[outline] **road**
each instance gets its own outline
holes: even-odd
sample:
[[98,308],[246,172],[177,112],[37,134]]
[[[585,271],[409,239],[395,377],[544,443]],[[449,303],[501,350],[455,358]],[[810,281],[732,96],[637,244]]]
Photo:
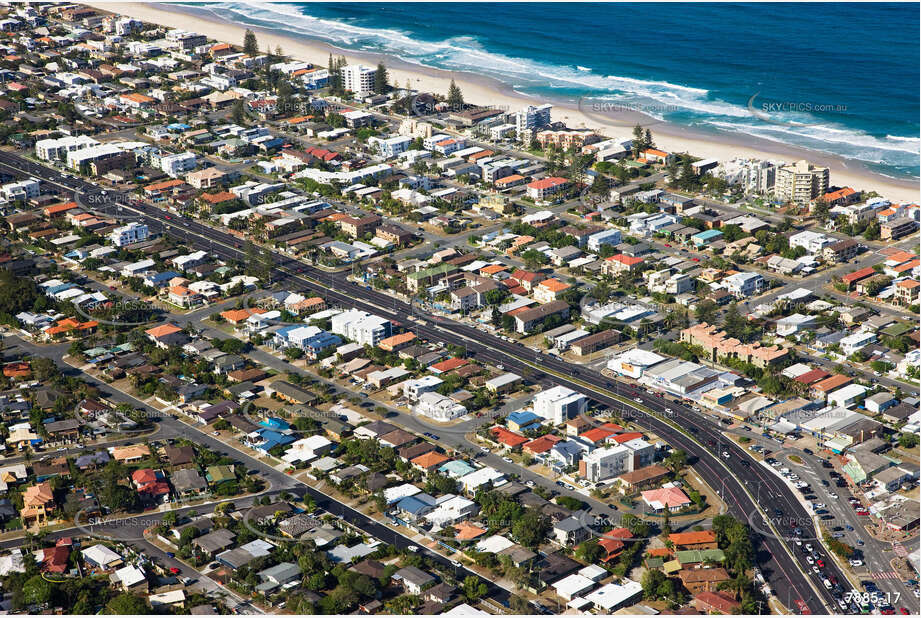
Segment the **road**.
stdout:
[[[816,455],[805,454],[801,449],[792,449],[782,446],[778,449],[777,441],[760,435],[752,431],[733,430],[727,433],[747,436],[754,442],[772,450],[772,456],[797,473],[803,481],[810,484],[812,494],[817,497],[815,501],[826,505],[826,509],[835,519],[823,523],[828,528],[850,526],[851,530],[843,530],[843,541],[860,551],[864,566],[851,569],[860,581],[874,581],[883,593],[899,594],[899,602],[893,605],[911,608],[918,614],[918,600],[908,585],[895,575],[890,562],[895,555],[892,543],[878,540],[865,528],[870,519],[858,516],[845,498],[849,491],[837,491],[834,478],[830,475],[831,469],[823,466],[824,459]],[[789,459],[786,455],[795,455],[803,464]],[[853,489],[853,493],[859,498],[863,497],[860,489]],[[917,546],[918,538],[913,538],[912,543]]]
[[[421,320],[413,324],[413,330],[422,338],[466,346],[470,354],[481,360],[504,366],[544,384],[559,384],[585,393],[602,405],[613,408],[623,404],[615,395],[642,399],[642,408],[633,408],[639,423],[654,431],[672,446],[683,450],[697,458],[693,468],[704,481],[721,492],[733,516],[747,522],[759,509],[750,493],[762,485],[777,497],[769,502],[772,509],[779,504],[784,516],[804,521],[811,519],[787,487],[774,478],[766,477],[753,466],[730,469],[718,455],[703,445],[711,441],[716,444],[723,440],[721,433],[689,409],[673,404],[666,406],[664,401],[611,380],[588,368],[569,364],[559,359],[533,351],[515,342],[508,342],[466,325],[433,316],[420,316]],[[276,265],[275,278],[292,289],[308,291],[325,297],[327,304],[357,307],[408,325],[411,310],[408,305],[387,294],[348,282],[346,273],[327,273],[277,253],[272,253]],[[799,599],[814,613],[826,613],[834,608],[832,594],[815,584],[800,568],[790,543],[773,532],[754,529],[759,564],[766,579],[782,601],[792,608]],[[245,260],[240,240],[193,220],[188,220],[179,225],[166,224],[168,231],[191,247],[207,249],[222,259]],[[100,193],[98,187],[76,178],[64,178],[57,172],[11,153],[1,152],[0,166],[37,176],[79,192],[87,203],[92,203]],[[127,208],[155,229],[163,229],[163,211],[144,203]],[[732,456],[751,461],[744,450],[729,446]],[[129,204],[127,197],[111,191],[109,197],[119,203]],[[680,430],[679,426],[695,433],[693,437]],[[671,416],[666,413],[666,408],[674,409]]]
[[[256,469],[269,484],[269,489],[258,495],[275,495],[286,492],[300,496],[310,494],[317,506],[368,534],[401,549],[406,549],[418,542],[342,503],[330,496],[254,457],[246,450],[236,448],[200,430],[154,408],[126,393],[113,389],[103,382],[67,364],[63,358],[66,351],[59,348],[47,349],[16,338],[16,343],[29,353],[52,358],[65,375],[76,376],[98,388],[103,397],[116,403],[127,403],[152,415],[160,415],[161,437],[172,436],[183,437],[210,451],[220,453],[244,463],[249,470]],[[106,521],[98,526],[89,527],[95,533],[107,535],[114,531],[114,538],[125,539],[145,552],[157,557],[166,568],[179,567],[185,576],[199,578],[201,574],[170,558],[162,551],[141,538],[136,525],[124,525],[132,518],[120,518]],[[459,581],[471,574],[484,580],[490,588],[491,597],[504,604],[508,603],[511,592],[463,567],[456,567],[444,556],[423,548],[422,552],[429,558],[455,572]],[[143,514],[145,524],[141,529],[154,525],[162,519],[163,513]],[[171,511],[182,515],[193,509],[201,513],[209,512],[215,505],[207,506],[192,506]],[[51,539],[78,533],[83,528],[71,528],[48,534]],[[9,548],[22,545],[24,539],[14,539],[0,543],[0,547]],[[241,507],[252,505],[253,495],[235,501]]]

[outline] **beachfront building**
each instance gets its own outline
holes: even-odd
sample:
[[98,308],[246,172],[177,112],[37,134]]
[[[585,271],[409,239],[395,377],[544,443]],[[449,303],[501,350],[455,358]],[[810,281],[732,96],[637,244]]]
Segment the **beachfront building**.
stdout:
[[376,71],[375,69],[361,65],[347,65],[341,69],[344,89],[351,92],[358,97],[364,97],[373,94]]
[[757,159],[748,159],[739,158],[720,163],[712,172],[715,177],[723,179],[731,186],[739,186],[747,193],[767,193],[774,189],[778,164],[774,162]]
[[552,104],[545,104],[538,106],[529,106],[515,113],[514,118],[514,124],[520,140],[527,130],[533,136],[534,131],[550,125]]
[[829,168],[814,166],[804,159],[793,164],[783,166],[777,169],[775,187],[775,196],[785,202],[791,202],[798,205],[806,205],[813,199],[827,192],[829,183]]

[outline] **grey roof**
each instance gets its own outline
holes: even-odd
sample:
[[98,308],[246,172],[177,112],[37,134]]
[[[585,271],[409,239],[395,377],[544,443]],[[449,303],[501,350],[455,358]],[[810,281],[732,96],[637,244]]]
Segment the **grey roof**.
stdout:
[[207,534],[197,538],[193,542],[193,544],[206,552],[211,553],[224,549],[232,545],[236,537],[235,533],[225,528],[219,528]]
[[554,529],[569,532],[576,531],[585,528],[584,524],[580,520],[573,516],[572,516],[562,520],[554,525]]
[[234,569],[244,566],[256,558],[251,553],[244,549],[240,548],[226,551],[215,557]]
[[296,564],[289,562],[283,562],[266,569],[258,573],[259,577],[276,581],[282,584],[292,581],[300,577],[301,573],[300,567]]
[[70,431],[78,429],[82,424],[79,419],[65,419],[63,420],[47,423],[44,426],[47,432],[50,434],[62,431]]
[[192,468],[183,468],[172,473],[171,478],[172,483],[175,489],[180,492],[192,490],[203,490],[207,487],[207,483],[198,471]]
[[278,524],[279,529],[284,533],[296,538],[302,534],[316,527],[318,523],[316,519],[305,513],[301,513],[284,520]]
[[419,586],[423,586],[426,584],[435,580],[434,576],[414,566],[408,566],[401,569],[395,573],[395,578]]

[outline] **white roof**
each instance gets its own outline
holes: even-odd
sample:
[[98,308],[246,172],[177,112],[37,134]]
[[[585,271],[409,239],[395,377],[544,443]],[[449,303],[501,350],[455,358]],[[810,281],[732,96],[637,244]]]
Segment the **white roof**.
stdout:
[[791,379],[794,379],[812,370],[808,365],[802,363],[798,363],[786,368],[782,371],[782,375]]
[[608,571],[598,565],[589,565],[578,571],[578,574],[593,580],[596,581],[603,579],[608,575]]
[[147,578],[143,570],[133,565],[129,565],[116,570],[114,574],[122,584],[124,587],[130,587],[137,584]]
[[183,589],[178,589],[176,590],[150,595],[148,599],[152,606],[163,605],[169,605],[184,602],[186,598]]
[[385,489],[383,495],[388,505],[394,503],[406,497],[412,496],[422,491],[419,488],[411,484],[407,483],[402,485]]
[[443,612],[442,615],[446,615],[469,616],[474,615],[489,616],[490,614],[484,611],[475,608],[465,603],[456,606],[446,612]]
[[637,582],[627,579],[622,579],[620,584],[609,583],[588,595],[585,597],[596,606],[606,610],[611,610],[631,598],[642,593],[642,586]]
[[565,599],[570,599],[582,593],[595,586],[595,582],[591,579],[582,575],[576,573],[568,576],[552,585],[559,596]]
[[830,399],[839,400],[845,400],[851,398],[858,397],[864,394],[867,390],[867,388],[858,384],[850,384],[833,392],[829,396]]
[[478,542],[475,549],[480,552],[497,553],[502,551],[514,545],[514,543],[505,537],[500,535],[494,535]]
[[648,367],[667,359],[655,353],[637,348],[633,348],[625,352],[619,356],[621,361],[633,365]]
[[91,561],[96,564],[101,566],[105,566],[122,559],[120,555],[105,545],[97,544],[85,549],[81,552],[84,558]]

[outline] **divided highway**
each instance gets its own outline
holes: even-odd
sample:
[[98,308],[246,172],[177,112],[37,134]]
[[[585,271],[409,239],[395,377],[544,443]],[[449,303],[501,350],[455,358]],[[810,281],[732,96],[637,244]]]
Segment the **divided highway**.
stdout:
[[[394,296],[349,282],[345,273],[329,273],[273,252],[276,269],[272,279],[294,290],[308,291],[324,297],[328,303],[350,306],[376,313],[405,324],[413,317],[412,329],[421,337],[464,346],[474,357],[522,374],[544,385],[562,385],[584,393],[601,404],[612,409],[623,409],[626,402],[639,398],[643,403],[628,408],[635,420],[693,458],[693,468],[702,479],[722,495],[731,515],[752,525],[759,568],[777,596],[792,612],[801,609],[817,615],[838,611],[833,595],[804,572],[805,562],[791,541],[777,536],[793,536],[789,520],[797,521],[808,539],[812,525],[811,516],[784,482],[723,436],[716,425],[690,409],[609,378],[586,367],[570,364],[462,323],[434,316],[422,315]],[[164,220],[164,211],[145,204],[127,206],[129,197],[109,190],[108,202],[117,202],[155,230],[162,230],[186,242],[188,248],[206,249],[223,259],[245,261],[241,241],[229,234],[192,220]],[[11,153],[0,151],[0,169],[31,175],[78,192],[83,202],[89,205],[103,201],[101,189],[82,180],[69,177]],[[825,573],[834,575],[843,587],[848,582],[829,558]],[[758,495],[774,524],[773,529],[766,525],[754,500]],[[731,458],[724,464],[720,452],[728,451]]]

